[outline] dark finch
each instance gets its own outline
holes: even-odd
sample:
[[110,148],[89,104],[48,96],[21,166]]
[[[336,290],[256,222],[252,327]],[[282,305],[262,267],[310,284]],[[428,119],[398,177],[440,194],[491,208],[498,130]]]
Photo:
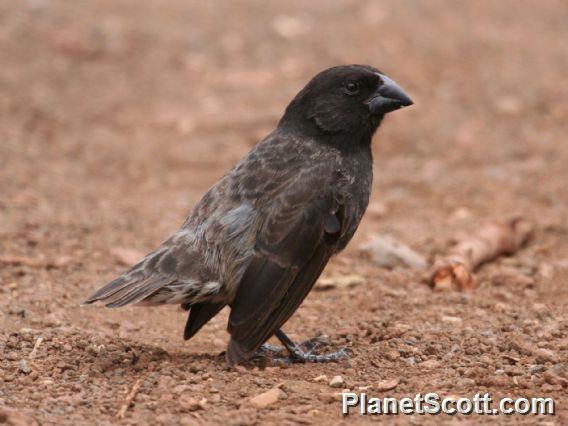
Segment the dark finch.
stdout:
[[327,355],[317,355],[304,351],[282,332],[281,328],[306,297],[332,255],[344,249],[356,230],[368,204],[372,181],[371,139],[386,113],[412,104],[411,100],[395,82],[373,67],[352,65],[329,68],[315,76],[288,106],[276,129],[258,144],[234,167],[206,193],[177,232],[127,272],[91,295],[84,303],[102,301],[108,307],[120,307],[128,304],[157,305],[168,303],[181,304],[189,313],[183,337],[189,339],[227,304],[231,308],[228,330],[231,336],[226,357],[230,366],[270,347],[263,345],[273,334],[283,343],[293,361],[330,361],[346,355],[341,351]]

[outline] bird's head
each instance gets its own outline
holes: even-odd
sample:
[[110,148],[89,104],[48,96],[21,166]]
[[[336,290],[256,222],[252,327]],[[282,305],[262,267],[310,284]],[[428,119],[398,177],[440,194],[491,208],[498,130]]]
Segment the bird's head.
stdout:
[[302,127],[304,131],[334,135],[342,134],[348,137],[366,137],[370,139],[380,123],[385,114],[413,104],[410,98],[398,84],[378,70],[370,66],[358,65],[349,65],[330,68],[316,75],[298,94],[289,105],[280,123],[281,126],[295,126]]

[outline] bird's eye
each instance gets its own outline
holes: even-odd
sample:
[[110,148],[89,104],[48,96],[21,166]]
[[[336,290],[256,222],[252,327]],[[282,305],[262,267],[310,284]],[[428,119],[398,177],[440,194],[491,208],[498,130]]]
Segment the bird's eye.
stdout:
[[356,94],[358,93],[360,88],[358,82],[352,81],[350,81],[345,84],[345,88],[348,94],[352,94],[350,95]]

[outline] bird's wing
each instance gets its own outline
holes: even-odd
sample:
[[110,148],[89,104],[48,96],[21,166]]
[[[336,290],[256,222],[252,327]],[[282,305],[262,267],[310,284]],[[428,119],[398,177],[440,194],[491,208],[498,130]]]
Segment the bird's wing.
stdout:
[[298,177],[290,187],[277,198],[257,237],[254,255],[241,281],[235,298],[231,305],[231,311],[228,328],[231,338],[227,355],[229,363],[233,364],[249,357],[278,329],[287,321],[310,291],[334,251],[334,245],[345,227],[345,215],[343,202],[340,198],[327,178],[313,170]]
[[226,303],[221,302],[217,303],[209,302],[202,302],[198,303],[192,304],[189,306],[190,312],[187,319],[184,331],[184,339],[187,340],[194,336],[200,329],[224,307],[226,306]]

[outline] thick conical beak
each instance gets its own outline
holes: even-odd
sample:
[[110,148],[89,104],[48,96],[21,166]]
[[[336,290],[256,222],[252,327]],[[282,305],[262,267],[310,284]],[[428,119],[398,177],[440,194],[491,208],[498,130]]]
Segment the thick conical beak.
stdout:
[[384,114],[413,104],[413,102],[401,87],[395,82],[387,76],[380,74],[380,77],[383,83],[368,101],[369,108],[372,114]]

